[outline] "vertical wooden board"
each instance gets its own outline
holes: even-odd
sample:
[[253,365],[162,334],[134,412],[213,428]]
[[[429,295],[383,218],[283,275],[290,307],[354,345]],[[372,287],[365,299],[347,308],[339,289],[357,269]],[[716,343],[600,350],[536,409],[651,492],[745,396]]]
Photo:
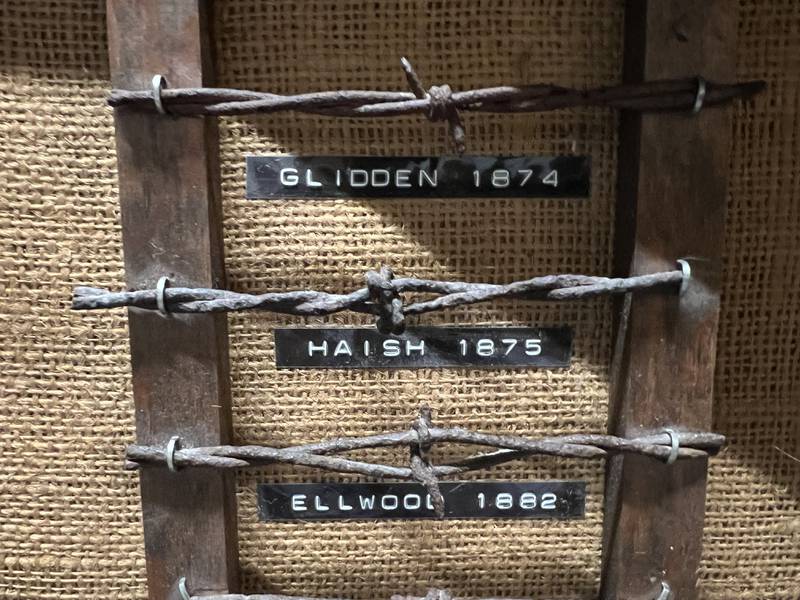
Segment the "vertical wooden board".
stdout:
[[[130,289],[153,288],[161,275],[169,276],[171,285],[224,287],[217,129],[214,119],[168,117],[152,111],[119,108],[115,114],[121,212],[127,284]],[[180,436],[182,447],[229,443],[231,434],[227,323],[225,315],[162,315],[131,309],[129,319],[137,436],[139,444],[165,445],[173,434]],[[149,597],[165,599],[178,577],[185,576],[192,592],[237,590],[238,584],[235,495],[233,474],[199,470],[173,473],[157,467],[140,472]],[[208,23],[210,3],[200,0],[108,0],[109,53],[113,85],[118,88],[149,89],[154,74],[164,74],[171,87],[196,87],[212,84],[211,36]]]
[[[729,165],[730,109],[714,108],[697,114],[624,114],[621,118],[615,265],[618,275],[634,275],[672,268],[678,258],[689,258],[693,277],[681,295],[639,294],[627,301],[619,321],[613,369],[609,430],[626,437],[670,427],[677,430],[709,430],[712,423],[712,391],[719,306],[719,282]],[[607,474],[602,598],[635,598],[659,588],[661,580],[668,582],[676,599],[694,598],[702,542],[707,460],[685,461],[669,466],[648,459],[630,456],[610,459]],[[710,80],[729,83],[735,76],[736,8],[724,0],[630,0],[627,4],[624,79],[629,82],[701,75]]]

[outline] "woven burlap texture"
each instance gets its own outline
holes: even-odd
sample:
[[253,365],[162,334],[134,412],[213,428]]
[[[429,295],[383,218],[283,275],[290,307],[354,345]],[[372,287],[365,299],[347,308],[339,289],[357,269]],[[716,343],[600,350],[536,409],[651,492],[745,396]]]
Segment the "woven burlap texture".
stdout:
[[[67,308],[72,284],[123,285],[112,120],[102,98],[109,88],[103,10],[96,2],[17,2],[0,5],[0,354],[2,358],[0,426],[0,596],[12,598],[144,598],[143,550],[136,476],[120,472],[122,447],[134,438],[124,311],[72,314]],[[414,117],[379,122],[286,116],[220,120],[227,262],[232,288],[244,291],[302,288],[344,290],[360,284],[364,270],[388,263],[400,274],[499,282],[549,272],[606,273],[610,266],[615,168],[616,116],[609,110],[581,110],[529,116],[468,116],[468,150],[475,153],[585,153],[593,157],[592,195],[584,201],[379,201],[247,202],[242,196],[245,153],[438,154],[449,151],[445,128]],[[800,191],[793,159],[800,135],[797,117],[800,10],[787,0],[775,3],[741,2],[739,78],[767,78],[769,94],[736,110],[715,425],[732,440],[727,452],[712,462],[702,586],[707,598],[797,598],[800,551],[799,465],[782,452],[798,456],[797,340],[800,266],[795,252],[800,215],[792,198]],[[579,86],[617,82],[620,75],[623,14],[619,2],[472,1],[286,2],[220,1],[216,21],[220,85],[284,92],[340,88],[398,88],[404,84],[397,59],[407,54],[427,84],[450,83],[455,89],[504,83],[544,81]],[[422,317],[422,323],[572,324],[576,331],[575,365],[566,371],[431,371],[363,372],[275,371],[270,329],[278,324],[364,323],[351,315],[310,321],[250,313],[230,318],[235,431],[238,442],[285,443],[406,426],[422,401],[434,406],[436,422],[527,434],[602,430],[606,424],[610,305],[604,301],[554,306],[505,301]],[[464,594],[592,597],[599,577],[602,465],[571,461],[536,460],[502,467],[492,478],[580,477],[590,482],[586,521],[568,523],[499,521],[268,525],[255,520],[255,482],[337,480],[336,475],[283,467],[239,476],[240,549],[245,590],[376,598],[442,585]]]

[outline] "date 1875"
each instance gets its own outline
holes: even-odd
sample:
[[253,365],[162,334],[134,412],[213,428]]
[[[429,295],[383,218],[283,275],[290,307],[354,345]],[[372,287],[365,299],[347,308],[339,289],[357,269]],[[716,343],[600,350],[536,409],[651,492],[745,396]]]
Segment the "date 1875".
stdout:
[[433,327],[409,328],[403,335],[382,335],[373,328],[353,329],[280,329],[275,332],[277,366],[288,368],[382,368],[481,367],[539,367],[552,368],[569,366],[572,334],[570,329],[565,327],[543,328],[526,328],[504,327],[493,328]]

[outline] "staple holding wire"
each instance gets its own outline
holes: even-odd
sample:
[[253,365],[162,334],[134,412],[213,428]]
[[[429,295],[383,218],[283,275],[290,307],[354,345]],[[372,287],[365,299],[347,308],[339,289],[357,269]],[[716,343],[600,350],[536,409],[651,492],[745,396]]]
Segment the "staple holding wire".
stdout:
[[186,579],[185,577],[181,577],[178,581],[177,585],[177,589],[180,596],[180,600],[192,600],[192,597],[188,591]]
[[164,316],[169,316],[169,312],[167,308],[165,297],[165,291],[169,281],[168,277],[162,275],[157,282],[156,289],[156,298],[157,310]]
[[670,439],[670,451],[669,455],[666,460],[666,464],[669,465],[675,463],[679,455],[680,449],[680,440],[679,436],[676,431],[670,428],[665,428],[664,430],[668,435]]
[[704,105],[707,92],[707,81],[703,77],[699,76],[697,78],[697,89],[694,102],[692,108],[692,114],[697,115],[702,109]]
[[180,439],[179,436],[172,436],[168,442],[165,451],[165,456],[167,468],[172,472],[177,472],[177,468],[175,464],[175,453],[179,446]]
[[152,79],[152,96],[154,105],[157,111],[162,115],[167,115],[168,113],[164,106],[162,94],[163,90],[168,86],[166,78],[160,74],[156,74]]

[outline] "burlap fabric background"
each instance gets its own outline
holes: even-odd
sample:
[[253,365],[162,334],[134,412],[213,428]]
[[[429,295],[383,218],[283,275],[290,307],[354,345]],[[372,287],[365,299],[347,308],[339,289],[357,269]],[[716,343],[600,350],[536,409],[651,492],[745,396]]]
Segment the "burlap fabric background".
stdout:
[[[11,598],[144,598],[144,563],[136,476],[121,473],[121,448],[134,438],[124,311],[74,315],[67,308],[73,284],[123,285],[112,120],[102,101],[109,87],[103,6],[99,2],[15,2],[0,4],[0,384],[0,596]],[[608,110],[581,110],[529,116],[483,116],[467,118],[469,151],[476,153],[587,153],[593,158],[592,195],[588,201],[388,201],[246,202],[243,197],[243,156],[248,153],[436,154],[448,151],[444,129],[416,117],[382,121],[346,121],[292,115],[221,120],[226,247],[231,286],[242,291],[307,287],[342,291],[360,284],[365,269],[389,263],[398,273],[499,282],[549,272],[608,272],[612,239],[616,116]],[[790,1],[764,3],[740,2],[739,78],[767,78],[769,94],[736,110],[716,403],[716,429],[729,436],[731,446],[712,464],[702,581],[706,598],[800,598],[800,464],[800,405],[798,399],[797,336],[800,323],[800,261],[796,247],[800,219],[797,176],[800,10]],[[404,84],[397,57],[408,54],[427,84],[446,82],[456,88],[540,80],[579,87],[614,82],[621,76],[622,3],[521,1],[261,2],[220,0],[216,17],[220,85],[285,92],[340,88],[398,88]],[[433,405],[437,422],[528,434],[605,429],[610,332],[608,303],[602,301],[558,306],[500,302],[424,317],[426,323],[572,324],[576,330],[575,365],[566,371],[461,371],[331,372],[274,370],[270,328],[302,320],[253,314],[230,318],[235,429],[238,442],[287,443],[405,426],[423,400]],[[593,596],[599,574],[602,465],[536,459],[496,469],[492,478],[571,477],[589,481],[588,519],[566,523],[503,521],[266,525],[255,520],[255,481],[335,479],[310,470],[272,469],[239,477],[240,547],[245,590],[376,598],[443,585],[461,594]],[[341,314],[328,322],[353,325],[364,321]]]

